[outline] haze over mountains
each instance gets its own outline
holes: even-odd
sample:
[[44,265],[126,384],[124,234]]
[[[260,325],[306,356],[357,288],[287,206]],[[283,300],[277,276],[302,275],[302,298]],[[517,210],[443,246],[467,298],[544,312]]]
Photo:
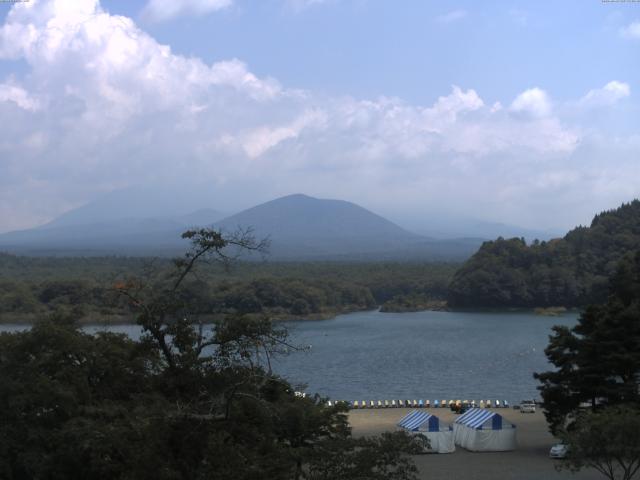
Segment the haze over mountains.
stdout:
[[270,259],[358,260],[389,259],[460,260],[470,256],[488,236],[449,238],[433,238],[408,231],[387,219],[353,203],[341,200],[319,199],[300,194],[285,196],[242,211],[230,216],[209,208],[191,209],[198,204],[206,204],[206,199],[182,201],[169,194],[162,194],[157,191],[126,190],[112,193],[64,214],[45,225],[32,229],[7,233],[0,236],[0,250],[23,254],[58,255],[95,255],[114,254],[137,255],[172,255],[183,251],[186,245],[179,235],[188,228],[213,225],[228,232],[251,227],[258,238],[268,237],[271,241]]
[[340,200],[319,199],[299,194],[279,198],[246,210],[216,223],[216,227],[229,231],[252,226],[257,237],[269,236],[271,243],[271,255],[275,258],[344,259],[400,259],[421,258],[458,259],[468,257],[480,243],[479,239],[470,240],[458,239],[443,241],[427,238],[408,231],[388,220],[353,203]]

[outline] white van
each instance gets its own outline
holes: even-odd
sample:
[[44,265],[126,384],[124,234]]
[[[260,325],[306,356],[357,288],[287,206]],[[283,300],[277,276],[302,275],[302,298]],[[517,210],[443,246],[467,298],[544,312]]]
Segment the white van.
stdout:
[[535,413],[536,409],[536,405],[534,401],[532,400],[523,400],[520,404],[520,412],[523,413]]

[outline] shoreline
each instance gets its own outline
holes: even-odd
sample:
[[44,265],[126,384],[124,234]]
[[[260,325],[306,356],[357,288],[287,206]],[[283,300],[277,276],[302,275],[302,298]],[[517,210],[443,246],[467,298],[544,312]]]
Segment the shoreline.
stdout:
[[[276,314],[270,317],[271,321],[275,323],[332,320],[340,316],[357,313],[374,312],[385,314],[407,314],[424,312],[459,313],[493,313],[498,314],[513,313],[534,314],[541,317],[560,317],[578,314],[582,311],[578,308],[566,309],[559,311],[552,309],[552,313],[539,312],[540,308],[511,308],[489,309],[484,308],[470,309],[429,308],[420,310],[409,310],[397,311],[383,310],[381,305],[369,309],[348,309],[336,312],[320,312],[304,316]],[[79,320],[78,324],[82,326],[104,326],[131,325],[136,324],[135,316],[113,314],[115,315],[102,315],[97,318],[88,317]],[[8,314],[0,315],[0,325],[31,325],[39,320],[52,314],[53,312],[38,314]],[[216,322],[211,318],[217,315],[200,315],[204,318],[203,325],[211,325]],[[249,315],[258,316],[254,313]]]

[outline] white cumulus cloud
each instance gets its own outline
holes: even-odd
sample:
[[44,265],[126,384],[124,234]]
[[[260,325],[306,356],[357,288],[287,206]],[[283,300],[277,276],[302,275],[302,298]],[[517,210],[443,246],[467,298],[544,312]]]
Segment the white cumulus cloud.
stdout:
[[630,95],[630,87],[627,83],[614,80],[608,83],[602,88],[590,90],[585,96],[580,99],[579,103],[584,106],[592,107],[609,106]]
[[39,108],[39,102],[30,96],[29,93],[20,86],[5,83],[0,85],[0,102],[12,102],[22,109],[27,110],[34,111]]
[[510,107],[511,112],[523,113],[531,115],[535,117],[544,117],[550,115],[552,110],[552,104],[546,92],[539,88],[535,87],[527,90],[518,95],[513,101]]
[[[211,64],[177,54],[141,29],[131,18],[107,13],[96,0],[42,0],[14,5],[0,28],[0,59],[20,59],[27,65],[27,74],[0,80],[0,230],[30,226],[92,198],[98,193],[147,182],[185,182],[193,178],[220,188],[228,184],[227,199],[242,196],[246,205],[259,190],[269,197],[289,192],[292,184],[297,191],[373,202],[406,198],[416,202],[454,198],[475,204],[499,190],[506,199],[505,182],[515,182],[523,192],[537,193],[535,184],[520,185],[536,174],[542,161],[552,170],[585,146],[583,130],[566,123],[556,113],[546,92],[536,87],[522,92],[505,109],[495,98],[487,102],[475,88],[454,86],[424,106],[389,97],[358,99],[290,88],[274,79],[259,77],[241,59],[222,59]],[[612,101],[625,95],[623,82],[613,82],[586,95],[593,101]],[[564,179],[550,171],[548,178]]]

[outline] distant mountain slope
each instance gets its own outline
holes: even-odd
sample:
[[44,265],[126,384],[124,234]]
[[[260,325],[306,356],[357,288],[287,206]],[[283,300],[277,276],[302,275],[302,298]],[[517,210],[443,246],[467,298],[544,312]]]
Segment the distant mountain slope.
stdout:
[[365,249],[404,245],[421,239],[421,237],[405,230],[384,218],[348,201],[319,199],[300,194],[296,194],[279,198],[248,209],[218,222],[216,226],[227,230],[251,226],[258,236],[268,235],[277,242],[313,244],[319,248],[329,240],[333,243],[342,242],[346,246]]
[[271,241],[270,256],[276,259],[346,259],[358,260],[387,259],[459,259],[468,257],[481,241],[471,239],[459,240],[435,240],[417,235],[362,207],[347,201],[315,198],[300,194],[295,194],[273,200],[241,212],[218,222],[215,226],[227,231],[232,231],[241,228],[252,227],[257,237],[269,237]]
[[444,239],[465,237],[491,239],[499,237],[507,238],[522,237],[529,241],[538,240],[548,240],[562,236],[562,231],[532,229],[510,224],[488,221],[468,216],[456,214],[446,214],[442,212],[423,214],[417,218],[413,215],[404,217],[400,213],[399,218],[404,218],[402,223],[415,232],[428,237]]
[[608,278],[614,271],[619,261],[625,254],[640,249],[640,201],[635,200],[616,209],[596,215],[589,227],[577,227],[560,239],[528,245],[519,239],[506,240],[501,238],[484,244],[455,275],[449,288],[449,304],[455,307],[534,307],[557,306],[575,307],[606,300]]
[[[113,191],[101,196],[86,204],[65,213],[40,228],[62,227],[72,225],[102,224],[125,219],[171,219],[179,221],[182,217],[190,215],[208,205],[212,204],[206,194],[194,188],[185,188],[181,190],[174,187],[157,187],[132,187]],[[222,219],[223,214],[211,209],[209,223]]]
[[156,189],[136,188],[115,191],[78,208],[65,213],[47,224],[31,229],[0,234],[0,250],[24,254],[51,255],[98,255],[109,254],[150,255],[173,254],[184,249],[187,245],[179,236],[187,228],[212,224],[224,216],[219,212],[209,208],[194,210],[193,205],[198,199],[181,200],[174,192],[166,192]]
[[216,217],[211,217],[207,222],[198,212],[193,214],[177,218],[123,219],[91,224],[42,227],[28,230],[11,232],[0,235],[0,250],[24,254],[51,255],[102,255],[106,254],[151,255],[173,254],[186,248],[187,244],[180,237],[181,233],[191,227],[211,225]]
[[299,194],[279,198],[251,208],[221,220],[218,212],[206,209],[182,215],[170,214],[176,210],[169,210],[164,216],[138,217],[126,215],[156,213],[149,205],[126,208],[126,204],[133,197],[124,194],[110,196],[66,214],[42,227],[0,235],[0,250],[16,253],[44,255],[94,255],[115,254],[138,255],[173,255],[181,253],[188,245],[179,235],[189,227],[213,225],[230,233],[240,228],[252,228],[258,238],[269,237],[271,241],[269,259],[281,260],[465,260],[478,248],[483,240],[471,238],[448,240],[437,240],[415,234],[364,208],[346,201],[318,199]]

